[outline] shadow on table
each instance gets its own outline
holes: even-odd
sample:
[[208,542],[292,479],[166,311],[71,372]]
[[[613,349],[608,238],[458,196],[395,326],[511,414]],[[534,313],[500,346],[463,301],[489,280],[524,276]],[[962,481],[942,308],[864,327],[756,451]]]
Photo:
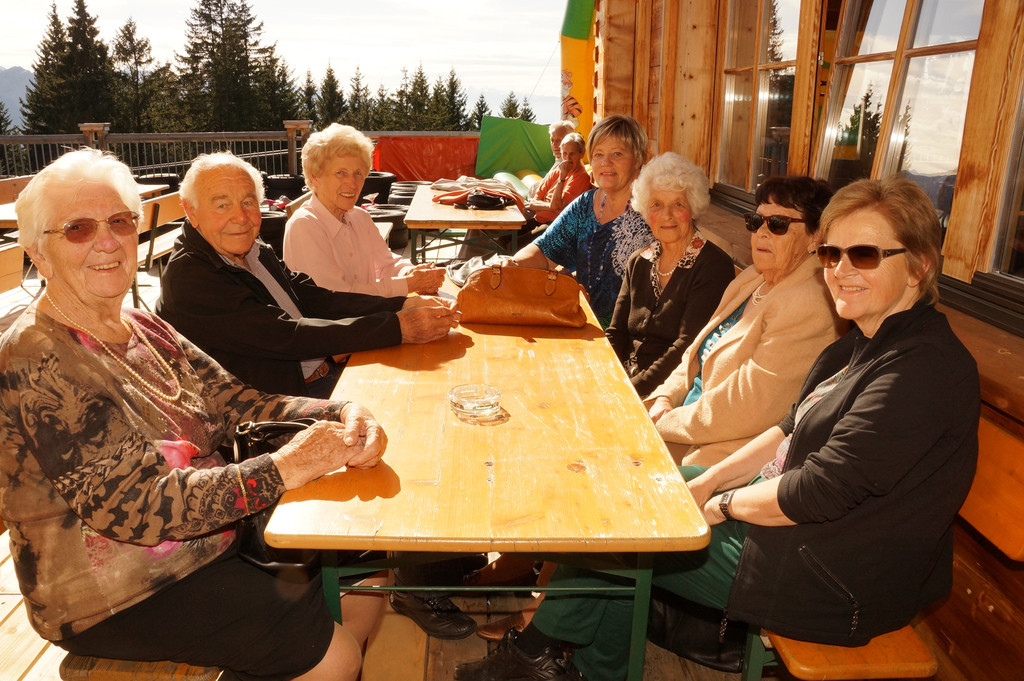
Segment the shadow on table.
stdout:
[[331,490],[329,497],[333,501],[349,501],[357,497],[363,502],[378,498],[387,499],[395,497],[401,491],[401,480],[392,467],[382,460],[378,465],[370,469],[348,469],[329,474],[306,487],[330,486]]

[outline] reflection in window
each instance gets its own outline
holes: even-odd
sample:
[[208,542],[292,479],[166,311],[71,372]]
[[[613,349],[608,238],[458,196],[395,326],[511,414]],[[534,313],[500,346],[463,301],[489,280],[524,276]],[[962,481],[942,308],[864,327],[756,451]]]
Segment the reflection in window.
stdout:
[[768,14],[767,35],[762,44],[762,62],[773,63],[796,60],[800,5],[799,0],[775,0],[767,5]]
[[977,39],[979,30],[984,0],[922,0],[917,32],[914,41],[914,47],[921,47],[959,42]]
[[904,0],[861,0],[857,5],[857,19],[855,32],[849,36],[851,44],[849,49],[843,50],[846,55],[863,55],[889,52],[896,49],[901,29],[905,3]]
[[894,142],[890,149],[896,153],[895,170],[903,172],[920,185],[934,202],[945,225],[952,203],[952,193],[959,158],[974,57],[973,51],[922,57],[910,60],[904,91],[894,132]]
[[1012,237],[1007,252],[1006,263],[1003,269],[1004,273],[1012,276],[1024,279],[1024,202],[1021,201],[1020,193],[1018,193],[1016,220],[1015,219],[1016,227],[1012,231]]
[[729,38],[726,53],[726,68],[748,68],[754,65],[757,23],[757,4],[749,1],[735,1],[730,4],[729,19]]
[[827,179],[834,188],[839,188],[857,179],[870,176],[878,140],[892,66],[892,61],[859,64],[841,70],[850,75],[835,129],[831,131],[835,140]]
[[749,129],[752,98],[752,75],[748,72],[726,77],[725,107],[723,125],[723,139],[728,141],[722,145],[722,153],[720,173],[720,181],[743,188],[746,184],[747,152],[750,148]]
[[758,165],[757,185],[772,175],[787,175],[790,131],[793,103],[793,90],[795,78],[795,68],[791,68],[763,71],[761,77],[762,93],[758,100],[764,105],[764,115],[759,117],[762,153]]
[[1011,214],[1005,227],[1004,236],[1005,241],[1003,261],[997,264],[997,269],[1003,273],[1024,280],[1024,137],[1019,128],[1018,132],[1016,165],[1011,170],[1011,175],[1008,179],[1014,188],[1013,198],[1007,211]]

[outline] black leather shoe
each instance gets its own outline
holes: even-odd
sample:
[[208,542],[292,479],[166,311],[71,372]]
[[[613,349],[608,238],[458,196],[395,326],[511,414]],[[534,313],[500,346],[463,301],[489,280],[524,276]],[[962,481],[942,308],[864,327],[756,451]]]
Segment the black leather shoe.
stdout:
[[390,604],[395,611],[413,620],[429,636],[440,639],[453,640],[465,638],[476,632],[476,621],[464,613],[446,596],[433,596],[426,592],[423,599],[411,593],[392,591],[389,597]]
[[458,681],[585,681],[576,669],[564,658],[560,649],[549,646],[535,656],[530,656],[516,647],[515,642],[518,632],[511,628],[505,635],[498,647],[487,657],[479,661],[461,664],[455,668],[454,678]]

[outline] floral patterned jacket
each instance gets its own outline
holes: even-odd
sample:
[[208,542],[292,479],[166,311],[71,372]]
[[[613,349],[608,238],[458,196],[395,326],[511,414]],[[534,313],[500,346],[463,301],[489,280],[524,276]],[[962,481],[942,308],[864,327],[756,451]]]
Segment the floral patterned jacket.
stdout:
[[[234,520],[272,504],[284,490],[280,474],[268,455],[226,466],[217,448],[231,441],[236,425],[244,421],[309,417],[338,420],[343,403],[266,394],[245,386],[159,318],[137,310],[124,311],[176,375],[183,392],[172,402],[156,392],[174,393],[174,383],[136,332],[127,344],[107,344],[137,375],[129,371],[91,338],[30,307],[0,339],[0,515],[9,528],[12,556],[33,627],[47,640],[65,639],[138,602],[214,560],[232,546]],[[140,378],[158,389],[147,390]]]

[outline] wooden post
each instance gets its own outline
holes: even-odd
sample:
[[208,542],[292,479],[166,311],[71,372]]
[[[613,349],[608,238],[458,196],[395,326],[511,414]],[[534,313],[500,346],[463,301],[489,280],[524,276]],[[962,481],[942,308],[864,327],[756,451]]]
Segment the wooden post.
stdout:
[[96,148],[102,151],[106,151],[106,136],[109,131],[111,125],[108,121],[104,123],[83,123],[79,125],[80,130],[83,134],[86,146]]
[[297,136],[306,136],[312,124],[312,120],[285,120],[283,122],[287,133],[288,155],[288,162],[289,174],[294,175],[298,175],[300,166],[298,162],[297,147]]

